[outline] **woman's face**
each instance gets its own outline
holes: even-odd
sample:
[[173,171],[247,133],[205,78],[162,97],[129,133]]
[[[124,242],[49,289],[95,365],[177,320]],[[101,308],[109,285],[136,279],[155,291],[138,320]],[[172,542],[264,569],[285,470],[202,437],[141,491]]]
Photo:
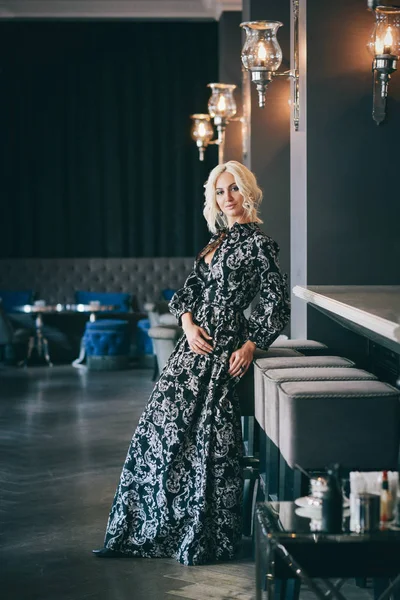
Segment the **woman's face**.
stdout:
[[220,210],[224,213],[227,218],[229,225],[238,220],[243,214],[243,197],[239,190],[234,177],[231,173],[225,171],[216,179],[216,199]]

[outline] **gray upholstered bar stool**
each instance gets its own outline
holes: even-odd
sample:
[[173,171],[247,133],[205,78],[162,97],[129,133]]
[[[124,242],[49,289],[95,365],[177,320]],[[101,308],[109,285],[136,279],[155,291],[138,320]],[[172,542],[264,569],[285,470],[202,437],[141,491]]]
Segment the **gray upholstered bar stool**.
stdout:
[[[254,421],[255,412],[254,361],[236,386],[236,390],[239,400],[242,418],[242,427],[245,450],[246,455],[254,456],[254,436],[255,438]],[[262,350],[257,348],[254,353],[255,359],[262,357],[265,359],[278,358],[286,358],[301,357],[302,354],[293,349],[285,348],[271,348],[267,350]]]
[[334,356],[299,356],[295,357],[281,357],[257,359],[254,364],[255,408],[255,416],[260,427],[259,440],[260,452],[260,470],[261,482],[266,498],[276,499],[278,495],[279,468],[278,433],[278,396],[274,388],[266,390],[264,374],[270,370],[329,367],[330,368],[347,368],[354,367],[354,363],[346,358]]
[[[313,367],[274,369],[264,372],[264,392],[267,399],[265,403],[265,422],[269,422],[268,432],[271,437],[270,442],[270,454],[267,458],[272,465],[266,478],[267,486],[266,493],[274,499],[292,498],[293,477],[289,477],[285,469],[285,463],[279,452],[279,417],[280,413],[279,404],[279,385],[285,382],[304,381],[350,381],[377,380],[376,376],[366,371],[355,368],[328,366],[326,367]],[[282,480],[279,486],[280,475]]]
[[[253,522],[253,514],[257,495],[259,475],[259,460],[257,456],[259,444],[258,428],[254,426],[255,422],[254,415],[255,400],[254,399],[254,367],[252,364],[235,388],[238,395],[242,420],[242,431],[245,457],[242,460],[244,480],[243,517],[243,535],[251,535]],[[262,350],[257,348],[255,352],[255,357],[280,358],[290,358],[303,356],[298,352],[289,348],[271,348],[267,350]]]
[[308,471],[322,471],[330,464],[338,462],[345,471],[355,470],[368,471],[398,469],[399,441],[400,391],[387,384],[375,380],[337,381],[311,381],[285,382],[279,384],[279,450],[286,464],[286,473],[295,477],[291,496],[279,499],[292,500],[303,493],[301,475],[294,465],[299,465]]
[[311,355],[311,356],[328,354],[328,347],[324,344],[320,342],[312,340],[304,339],[285,339],[279,338],[271,344],[270,348],[274,349],[277,348],[287,348],[294,349],[298,351],[307,356]]

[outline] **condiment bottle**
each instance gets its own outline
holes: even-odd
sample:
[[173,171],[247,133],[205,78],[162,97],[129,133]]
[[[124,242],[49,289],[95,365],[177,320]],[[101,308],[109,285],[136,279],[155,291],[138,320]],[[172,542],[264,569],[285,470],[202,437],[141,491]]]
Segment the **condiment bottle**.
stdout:
[[343,509],[343,499],[340,481],[338,474],[338,466],[336,466],[327,470],[327,490],[322,495],[322,531],[329,533],[339,533],[342,531]]
[[383,471],[382,480],[382,484],[380,498],[380,519],[382,523],[383,523],[393,520],[393,497],[391,492],[389,488],[388,473],[387,471]]

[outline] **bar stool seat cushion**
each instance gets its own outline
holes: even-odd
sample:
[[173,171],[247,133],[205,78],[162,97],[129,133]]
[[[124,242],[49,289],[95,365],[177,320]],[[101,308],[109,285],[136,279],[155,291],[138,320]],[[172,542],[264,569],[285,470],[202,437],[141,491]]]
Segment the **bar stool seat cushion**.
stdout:
[[281,454],[291,468],[298,464],[307,469],[321,469],[334,462],[349,470],[396,470],[398,465],[400,407],[398,390],[387,384],[377,381],[302,381],[281,383],[279,394],[279,446]]
[[[264,358],[259,358],[254,361],[254,372],[255,416],[262,429],[266,432],[265,411],[265,404],[267,401],[267,396],[265,392],[264,385],[263,373],[271,369],[283,369],[294,368],[315,367],[319,368],[324,367],[336,368],[338,367],[349,368],[354,366],[354,362],[342,357],[330,356],[303,356],[298,353],[298,356],[291,356],[283,355],[280,357],[272,356]],[[277,431],[272,438],[277,439]],[[282,351],[285,349],[274,349],[274,351]]]
[[264,394],[264,415],[265,431],[268,437],[278,446],[279,442],[279,384],[284,382],[297,381],[325,381],[340,380],[344,381],[349,380],[377,380],[376,376],[366,371],[354,368],[338,367],[326,366],[328,367],[311,367],[284,369],[273,369],[263,372]]
[[275,348],[271,346],[268,350],[263,350],[257,347],[254,352],[253,360],[256,360],[264,358],[283,357],[288,357],[303,356],[302,353],[293,348],[289,348],[279,347]]
[[361,369],[344,367],[334,367],[329,366],[325,367],[310,367],[296,368],[272,369],[264,372],[264,377],[277,383],[295,381],[314,381],[347,380],[353,381],[360,380],[377,380],[377,377],[373,374]]
[[310,367],[354,367],[354,362],[344,357],[332,356],[297,356],[295,357],[282,355],[281,357],[269,357],[257,358],[255,361],[255,365],[259,368],[264,371],[271,369]]
[[263,350],[256,348],[254,354],[253,365],[251,365],[236,387],[237,394],[238,394],[240,403],[242,416],[256,416],[257,420],[260,418],[255,415],[255,397],[259,396],[262,382],[255,376],[254,362],[262,358],[266,359],[277,358],[299,358],[303,356],[301,353],[293,349],[287,348],[270,348],[267,350]]
[[324,344],[315,340],[303,339],[278,339],[271,344],[271,348],[290,348],[298,350],[302,352],[313,353],[317,354],[321,352],[328,352],[328,347]]

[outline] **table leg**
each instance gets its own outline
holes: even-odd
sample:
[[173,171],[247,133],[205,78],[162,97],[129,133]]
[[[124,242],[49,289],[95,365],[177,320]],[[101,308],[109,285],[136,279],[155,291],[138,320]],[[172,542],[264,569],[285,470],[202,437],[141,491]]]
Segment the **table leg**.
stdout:
[[28,362],[32,354],[33,349],[35,345],[35,336],[30,336],[28,342],[27,353],[25,359],[20,362],[19,365],[20,366],[28,367]]
[[36,319],[36,340],[37,352],[39,357],[43,356],[48,366],[52,366],[49,354],[48,347],[48,343],[47,339],[43,336],[43,318],[41,313],[38,313]]
[[35,334],[29,338],[26,359],[19,364],[24,366],[28,366],[28,362],[31,358],[34,349],[36,349],[39,358],[43,357],[45,359],[47,366],[53,366],[50,358],[47,338],[44,337],[43,332],[43,321],[42,314],[38,313],[35,320]]
[[[303,581],[316,596],[320,600],[325,600],[325,596],[324,592],[320,588],[308,575],[296,560],[293,558],[282,544],[279,543],[274,545],[275,550],[292,571],[295,573],[299,581]],[[339,600],[343,600],[344,598],[340,592],[336,590],[332,590],[332,594]]]
[[400,583],[400,575],[393,579],[381,578],[374,578],[374,598],[378,600],[384,600],[392,596],[396,597],[395,591],[398,590]]
[[[82,335],[80,346],[80,350],[78,358],[76,359],[72,362],[72,366],[77,367],[75,368],[80,368],[86,366],[82,363],[84,363],[86,356],[86,352],[84,340],[84,338]],[[95,322],[96,320],[96,314],[95,312],[91,312],[89,317],[89,321],[91,322]]]
[[80,350],[78,358],[76,359],[72,362],[72,366],[76,367],[77,368],[85,366],[83,365],[86,355],[86,353],[84,339],[82,336],[80,346]]
[[255,552],[256,574],[256,600],[261,600],[265,599],[269,600],[273,600],[274,588],[273,574],[268,572],[269,570],[267,565],[268,561],[267,558],[268,554],[267,545],[262,529],[262,525],[256,517],[255,522]]
[[49,366],[53,366],[52,361],[51,363],[48,347],[48,343],[47,338],[43,337],[42,339],[43,345],[43,351],[45,359],[48,365]]

